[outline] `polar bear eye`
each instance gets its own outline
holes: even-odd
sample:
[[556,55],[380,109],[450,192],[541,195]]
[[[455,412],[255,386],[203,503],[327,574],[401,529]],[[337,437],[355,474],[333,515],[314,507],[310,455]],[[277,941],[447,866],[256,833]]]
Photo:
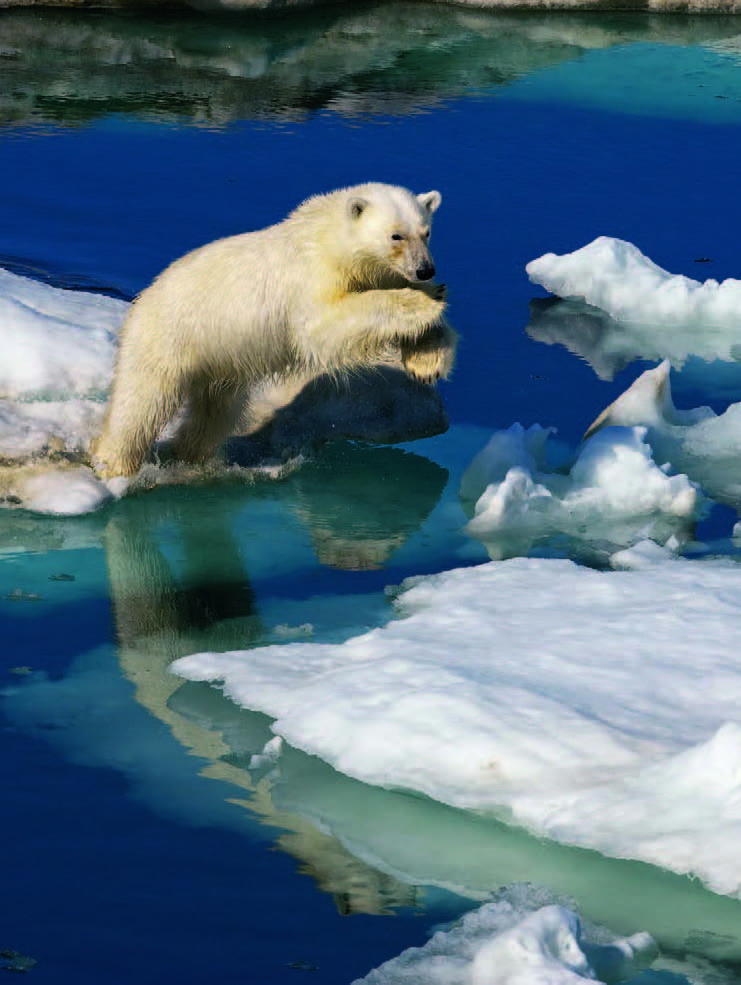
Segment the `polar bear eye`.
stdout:
[[404,240],[404,238],[403,234],[397,232],[391,235],[391,239],[394,241],[400,241]]

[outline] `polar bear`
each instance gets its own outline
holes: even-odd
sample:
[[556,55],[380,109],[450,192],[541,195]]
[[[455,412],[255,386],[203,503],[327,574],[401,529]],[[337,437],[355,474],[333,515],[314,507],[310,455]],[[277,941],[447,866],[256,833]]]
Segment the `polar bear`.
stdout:
[[417,195],[402,187],[370,182],[309,198],[284,220],[268,228],[215,241],[175,261],[134,301],[121,331],[112,391],[100,436],[92,450],[96,467],[104,478],[135,475],[160,431],[184,405],[184,415],[173,441],[172,455],[187,462],[205,462],[238,426],[252,387],[266,378],[308,380],[323,373],[339,374],[373,365],[394,349],[407,373],[426,383],[448,375],[454,362],[457,335],[442,317],[446,304],[446,287],[432,282],[435,270],[429,247],[432,218],[442,199],[437,190]]

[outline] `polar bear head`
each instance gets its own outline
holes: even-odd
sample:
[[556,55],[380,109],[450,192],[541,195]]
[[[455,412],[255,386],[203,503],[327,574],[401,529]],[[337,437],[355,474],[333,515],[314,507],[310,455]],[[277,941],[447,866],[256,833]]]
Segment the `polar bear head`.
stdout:
[[380,268],[379,272],[393,271],[409,282],[422,282],[434,278],[435,268],[429,248],[433,215],[441,203],[441,194],[436,190],[417,195],[402,187],[372,183],[346,189],[345,210],[348,227],[348,243],[352,256],[353,266],[361,265],[365,268]]

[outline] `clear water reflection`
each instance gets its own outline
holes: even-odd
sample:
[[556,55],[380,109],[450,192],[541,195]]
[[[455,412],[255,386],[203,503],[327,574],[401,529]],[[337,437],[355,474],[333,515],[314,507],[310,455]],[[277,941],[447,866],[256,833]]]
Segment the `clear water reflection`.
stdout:
[[45,11],[43,18],[28,10],[3,10],[0,120],[6,124],[58,124],[78,126],[111,113],[124,113],[158,121],[214,127],[249,118],[299,120],[322,108],[346,116],[404,114],[438,106],[444,101],[504,87],[525,75],[579,58],[586,52],[639,41],[688,46],[734,38],[739,32],[734,17],[688,17],[644,15],[523,14],[511,15],[417,4],[365,5],[358,9],[330,8],[285,19],[211,18],[192,13],[167,16],[89,11],[83,20],[72,11]]

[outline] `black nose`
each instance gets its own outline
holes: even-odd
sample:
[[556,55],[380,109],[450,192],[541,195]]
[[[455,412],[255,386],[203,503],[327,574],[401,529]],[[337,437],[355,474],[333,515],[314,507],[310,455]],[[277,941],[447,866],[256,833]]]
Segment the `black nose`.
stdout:
[[431,279],[435,274],[435,265],[429,262],[425,262],[418,267],[416,271],[417,280],[424,281]]

